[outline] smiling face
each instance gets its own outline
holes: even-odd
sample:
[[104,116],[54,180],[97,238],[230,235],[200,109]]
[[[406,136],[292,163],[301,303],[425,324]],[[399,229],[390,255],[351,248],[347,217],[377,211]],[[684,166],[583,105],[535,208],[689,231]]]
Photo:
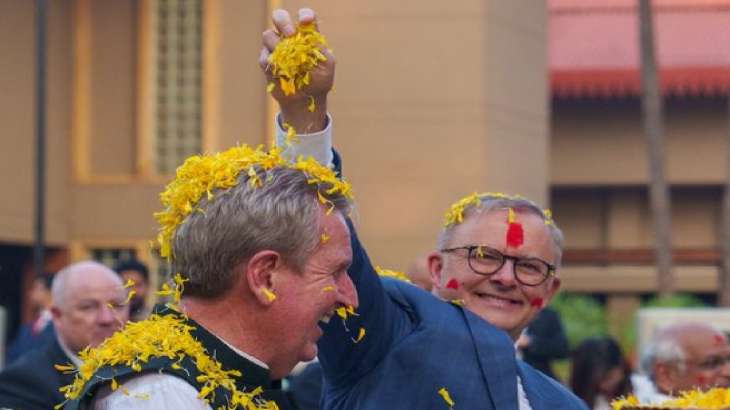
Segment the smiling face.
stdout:
[[[462,249],[451,252],[435,252],[430,255],[429,262],[435,293],[446,300],[461,299],[465,307],[495,326],[506,331],[516,340],[522,331],[559,288],[560,280],[554,275],[538,286],[527,286],[516,281],[514,273],[514,261],[508,258],[500,269],[490,275],[476,274],[468,264],[468,252]],[[465,246],[482,246],[492,248],[509,257],[526,258],[538,258],[552,265],[556,265],[556,249],[548,227],[540,216],[526,212],[515,212],[511,217],[508,210],[493,210],[485,212],[476,212],[467,217],[464,222],[454,227],[443,248],[457,248]],[[515,240],[516,225],[520,226],[520,240]]]
[[356,290],[347,272],[352,260],[349,231],[341,214],[337,212],[327,215],[321,210],[320,215],[320,242],[305,264],[301,272],[289,269],[273,283],[277,299],[272,308],[278,309],[278,316],[282,321],[279,351],[288,353],[279,356],[283,362],[278,366],[272,366],[272,376],[276,367],[291,369],[298,361],[309,361],[317,356],[317,341],[323,335],[318,322],[323,319],[328,320],[332,315],[335,308],[345,305],[357,307],[358,303]]

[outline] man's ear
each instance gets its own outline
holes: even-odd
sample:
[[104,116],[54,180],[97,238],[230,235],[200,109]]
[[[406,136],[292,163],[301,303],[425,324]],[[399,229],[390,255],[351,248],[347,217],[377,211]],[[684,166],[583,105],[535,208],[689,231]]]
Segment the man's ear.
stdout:
[[544,303],[545,307],[549,303],[560,288],[561,284],[561,280],[557,275],[553,277],[552,276],[552,280],[548,280],[548,287],[546,297]]
[[436,251],[433,251],[427,255],[427,266],[433,288],[436,289],[441,287],[442,273],[443,265],[443,261],[441,253]]
[[257,253],[251,257],[248,261],[243,263],[241,267],[244,271],[243,274],[250,290],[260,304],[267,306],[271,305],[276,299],[276,292],[274,285],[276,282],[276,276],[283,265],[283,261],[281,255],[277,252],[269,250],[265,250]]

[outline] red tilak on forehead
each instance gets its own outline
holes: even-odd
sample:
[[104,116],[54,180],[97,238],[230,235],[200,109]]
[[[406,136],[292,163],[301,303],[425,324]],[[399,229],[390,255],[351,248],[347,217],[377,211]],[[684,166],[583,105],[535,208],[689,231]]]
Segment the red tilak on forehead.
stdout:
[[506,235],[506,243],[508,247],[512,247],[516,248],[521,246],[524,242],[524,233],[522,225],[519,223],[515,222],[515,216],[513,208],[508,208],[508,227]]
[[700,387],[706,383],[707,381],[706,377],[705,376],[700,374],[700,375],[697,376],[697,382]]
[[457,280],[453,278],[447,282],[446,288],[449,289],[457,289],[459,288],[459,284]]

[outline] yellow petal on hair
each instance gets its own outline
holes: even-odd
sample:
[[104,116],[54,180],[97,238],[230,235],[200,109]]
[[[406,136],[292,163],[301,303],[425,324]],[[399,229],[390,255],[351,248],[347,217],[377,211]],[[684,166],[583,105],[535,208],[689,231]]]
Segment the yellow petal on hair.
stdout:
[[118,383],[115,378],[112,378],[110,387],[112,391],[116,391],[119,386]]
[[329,241],[330,237],[329,236],[326,232],[323,232],[320,237],[320,243],[324,244]]
[[267,93],[271,93],[274,89],[275,87],[275,83],[271,82],[269,84],[268,82],[266,89]]
[[448,391],[445,387],[442,387],[442,388],[438,390],[438,393],[443,399],[450,408],[453,408],[454,404],[455,404],[450,395]]
[[135,285],[135,281],[131,279],[128,279],[126,283],[124,284],[124,288],[129,288]]
[[134,290],[130,290],[127,296],[127,297],[123,303],[123,305],[124,305],[128,304],[131,300],[136,294],[136,291]]
[[325,292],[335,291],[335,290],[334,286],[328,285],[329,286],[325,286],[322,290],[323,294]]
[[308,102],[307,108],[309,112],[314,112],[316,107],[315,106],[315,101],[313,96],[309,96],[308,98],[309,100],[309,104]]
[[515,213],[513,209],[512,208],[508,208],[508,218],[507,222],[510,223],[514,223],[515,221]]
[[253,166],[252,166],[248,168],[247,174],[249,177],[248,184],[253,188],[259,187],[263,185],[262,182]]
[[75,370],[76,369],[74,365],[70,364],[62,365],[58,364],[54,364],[54,368],[59,371],[64,372],[70,372]]
[[365,336],[366,332],[364,328],[362,327],[361,327],[358,332],[358,334],[356,338],[352,338],[353,342],[355,343],[359,343]]
[[267,288],[262,288],[262,291],[267,298],[269,302],[271,302],[275,300],[277,295]]

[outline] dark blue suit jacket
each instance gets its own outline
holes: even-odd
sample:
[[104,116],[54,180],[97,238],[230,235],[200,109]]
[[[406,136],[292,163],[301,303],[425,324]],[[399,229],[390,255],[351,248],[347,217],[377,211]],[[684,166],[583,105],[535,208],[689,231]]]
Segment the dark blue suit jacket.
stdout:
[[[319,344],[319,356],[325,379],[322,397],[322,409],[448,409],[448,405],[438,393],[441,388],[447,389],[456,409],[517,409],[517,374],[522,378],[524,388],[533,410],[586,409],[582,402],[564,388],[524,363],[516,360],[513,342],[508,335],[469,311],[442,301],[416,287],[401,281],[378,278],[351,225],[353,252],[353,264],[349,271],[359,295],[359,316],[348,318],[346,330],[339,318],[331,319]],[[356,344],[353,339],[361,327],[366,331],[365,337]]]

